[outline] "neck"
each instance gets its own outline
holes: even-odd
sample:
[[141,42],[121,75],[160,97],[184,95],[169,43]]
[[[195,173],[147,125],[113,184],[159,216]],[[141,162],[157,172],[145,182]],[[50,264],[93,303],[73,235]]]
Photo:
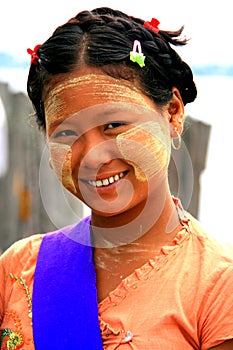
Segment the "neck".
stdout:
[[165,191],[162,196],[155,196],[145,203],[141,203],[137,208],[133,208],[132,212],[128,211],[113,217],[103,217],[93,214],[92,217],[92,224],[93,242],[95,247],[104,248],[112,248],[121,246],[125,249],[133,244],[136,245],[145,244],[153,242],[159,245],[161,242],[170,241],[176,233],[180,223],[176,208],[171,195],[169,191]]
[[[154,259],[160,252],[162,247],[170,244],[181,228],[181,226],[175,206],[171,196],[167,196],[166,203],[162,212],[158,219],[147,232],[136,239],[126,244],[112,246],[108,248],[101,246],[95,246],[94,255],[95,269],[97,278],[98,294],[99,302],[106,298],[110,291],[114,290],[121,280],[133,273],[136,269],[142,266],[151,259]],[[170,231],[166,230],[170,226]]]

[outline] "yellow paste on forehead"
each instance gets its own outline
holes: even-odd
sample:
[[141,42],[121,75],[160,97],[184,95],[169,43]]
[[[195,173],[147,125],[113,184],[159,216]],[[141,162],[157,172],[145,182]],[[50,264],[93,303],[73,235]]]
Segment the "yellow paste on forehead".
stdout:
[[117,136],[117,144],[120,151],[125,160],[131,165],[133,166],[137,179],[142,182],[147,181],[157,174],[166,173],[170,158],[170,136],[166,129],[158,122],[152,121],[147,121],[149,122],[142,123]]
[[[111,102],[121,102],[137,104],[148,109],[153,109],[153,102],[136,87],[130,82],[100,74],[88,74],[83,76],[66,79],[61,83],[53,88],[48,94],[45,103],[45,109],[47,122],[53,122],[61,118],[66,118],[78,112],[77,108],[78,106],[80,110],[93,105]],[[69,95],[65,94],[68,90]],[[67,107],[68,112],[65,111]]]

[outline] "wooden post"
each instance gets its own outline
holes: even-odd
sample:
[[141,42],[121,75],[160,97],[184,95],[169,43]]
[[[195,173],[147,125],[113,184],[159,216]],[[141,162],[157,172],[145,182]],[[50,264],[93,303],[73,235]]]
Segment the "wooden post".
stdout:
[[202,173],[206,166],[207,152],[211,126],[207,124],[189,117],[187,117],[185,121],[184,128],[182,135],[182,148],[178,151],[172,150],[171,160],[169,168],[169,182],[172,194],[179,197],[185,209],[189,211],[194,217],[198,218],[200,190],[200,178]]
[[[13,93],[8,90],[7,84],[0,84],[0,95],[5,108],[8,122],[9,154],[9,164],[7,173],[0,178],[0,251],[4,250],[8,247],[15,241],[23,237],[36,233],[44,233],[73,222],[82,216],[82,206],[80,202],[72,196],[67,193],[60,192],[60,185],[47,162],[41,165],[42,156],[45,146],[45,138],[35,125],[34,118],[30,117],[33,111],[28,97],[22,93]],[[46,187],[49,197],[45,201],[41,194]]]

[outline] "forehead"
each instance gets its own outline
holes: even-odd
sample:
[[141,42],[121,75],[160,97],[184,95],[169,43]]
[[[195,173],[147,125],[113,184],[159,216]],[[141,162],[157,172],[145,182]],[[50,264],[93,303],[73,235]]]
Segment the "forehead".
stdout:
[[108,103],[131,104],[146,108],[152,110],[158,110],[153,102],[153,101],[140,90],[130,82],[115,78],[102,74],[87,74],[79,76],[74,74],[65,79],[61,82],[57,83],[49,92],[45,100],[45,112],[47,125],[53,122],[66,119],[84,109],[94,106]]

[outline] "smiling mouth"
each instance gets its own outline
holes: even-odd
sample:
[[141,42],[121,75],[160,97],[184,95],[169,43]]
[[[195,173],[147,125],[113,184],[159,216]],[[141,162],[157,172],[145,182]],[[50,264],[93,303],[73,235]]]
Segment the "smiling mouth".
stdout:
[[127,171],[125,171],[110,177],[100,180],[95,181],[91,180],[85,181],[86,182],[90,185],[94,187],[103,187],[108,186],[114,183],[115,183],[124,177],[127,173]]

